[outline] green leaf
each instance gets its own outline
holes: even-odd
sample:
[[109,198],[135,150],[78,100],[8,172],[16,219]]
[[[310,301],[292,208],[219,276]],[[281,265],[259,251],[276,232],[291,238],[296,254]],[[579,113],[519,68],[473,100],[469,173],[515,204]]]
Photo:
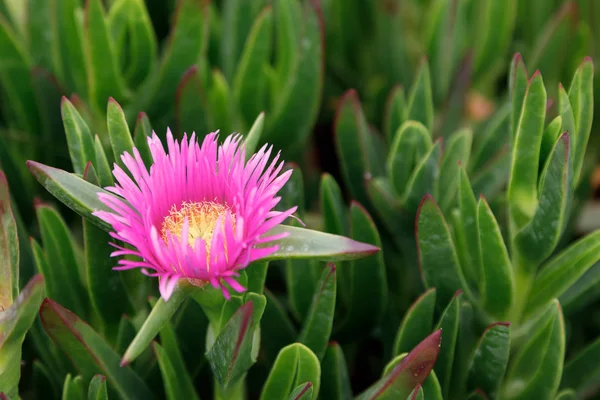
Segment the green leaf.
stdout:
[[233,99],[246,124],[250,124],[257,116],[261,112],[265,110],[267,101],[268,82],[268,78],[265,71],[270,59],[272,43],[271,44],[272,32],[272,11],[271,7],[265,7],[257,17],[248,36],[233,82]]
[[510,125],[511,109],[510,104],[506,104],[497,111],[487,124],[483,132],[477,133],[474,138],[474,149],[469,160],[468,167],[469,172],[473,174],[483,168],[492,161],[495,157],[503,148],[508,149],[510,145],[509,141],[510,135]]
[[287,80],[293,79],[301,54],[299,47],[302,39],[303,19],[302,4],[292,0],[281,0],[273,3],[275,14],[275,37],[277,38],[275,52],[275,67],[277,76],[275,83],[277,87],[282,87]]
[[177,85],[182,75],[189,67],[197,62],[205,52],[208,40],[208,23],[209,9],[207,0],[180,0],[174,17],[171,32],[158,69],[142,90],[140,95],[141,103],[134,110],[144,110],[153,118],[164,115],[171,109],[173,100],[175,96]]
[[392,143],[396,132],[405,121],[405,115],[407,111],[407,104],[405,92],[403,86],[394,86],[387,99],[386,104],[384,120],[384,136],[388,143]]
[[311,382],[307,382],[300,385],[293,390],[289,395],[288,400],[309,400],[313,398],[313,386]]
[[421,295],[411,306],[407,311],[399,328],[394,341],[393,355],[399,355],[413,348],[430,333],[432,328],[434,311],[435,307],[436,289],[432,288]]
[[443,340],[440,347],[438,359],[435,365],[435,371],[441,386],[444,398],[448,398],[453,375],[459,371],[453,371],[453,364],[455,360],[455,353],[457,345],[457,340],[459,332],[460,308],[461,292],[457,292],[448,305],[442,314],[438,323],[435,329],[443,331]]
[[260,397],[261,400],[278,400],[286,397],[299,385],[304,382],[311,382],[313,385],[313,394],[312,399],[318,398],[321,375],[321,368],[317,357],[309,348],[299,343],[294,343],[287,346],[280,351],[275,362],[263,387]]
[[380,155],[378,155],[356,92],[350,89],[342,98],[338,107],[334,127],[337,153],[339,158],[343,177],[352,197],[362,204],[369,204],[364,187],[364,180],[366,176],[377,176],[382,175],[382,168],[380,164]]
[[[568,132],[573,151],[576,149],[577,135],[578,133],[575,127],[575,118],[569,97],[569,96],[561,84],[559,84],[558,95],[558,111],[561,123],[559,128],[554,127],[554,140],[550,141],[545,138],[544,142],[549,142],[547,146],[548,151],[545,153],[548,155],[562,132]],[[572,171],[576,172],[575,157],[571,157],[571,165]],[[574,179],[573,185],[577,184],[577,179]],[[550,124],[547,128],[548,132],[551,129]],[[577,178],[577,175],[573,176]]]
[[256,118],[249,131],[245,138],[244,143],[246,150],[246,158],[249,159],[255,152],[263,132],[264,126],[265,113],[261,112]]
[[111,186],[114,184],[112,171],[111,171],[107,157],[101,142],[98,136],[96,134],[94,142],[95,156],[96,162],[94,165],[98,175],[98,179],[100,186],[104,187]]
[[555,396],[555,400],[578,400],[578,398],[577,394],[574,390],[570,389],[565,389],[558,393],[556,397]]
[[207,93],[208,105],[208,113],[211,117],[211,122],[223,132],[230,132],[235,129],[231,128],[237,123],[236,118],[233,114],[233,103],[231,90],[230,86],[221,72],[216,69],[212,71],[211,83],[212,83]]
[[510,352],[510,323],[496,323],[489,326],[484,332],[470,361],[468,376],[469,382],[468,386],[473,389],[480,389],[487,394],[491,396],[495,395],[503,379],[508,363]]
[[116,163],[122,168],[126,168],[121,157],[126,152],[133,156],[133,150],[134,144],[121,106],[111,97],[108,101],[107,112],[107,123],[111,146]]
[[[264,140],[282,149],[293,149],[297,146],[301,146],[306,140],[312,129],[318,115],[324,79],[324,21],[318,4],[313,2],[304,2],[303,35],[297,43],[297,48],[299,53],[297,62],[290,65],[294,72],[293,75],[281,74],[282,83],[273,89],[271,102],[274,106],[267,122]],[[278,71],[283,71],[283,64],[278,64]],[[283,21],[275,18],[279,22]]]
[[427,400],[443,400],[442,391],[437,377],[434,370],[431,370],[430,374],[422,385],[423,390]]
[[64,96],[61,102],[61,110],[64,129],[68,144],[69,152],[75,173],[82,175],[89,160],[96,166],[96,159],[94,149],[94,145],[90,130],[87,124],[70,101]]
[[428,195],[437,196],[438,179],[440,172],[440,163],[442,142],[440,138],[433,146],[430,150],[418,163],[410,179],[407,184],[402,198],[402,202],[405,208],[412,214],[417,213],[420,202],[424,195]]
[[573,185],[577,184],[580,176],[583,165],[585,152],[587,145],[592,125],[594,106],[593,92],[594,88],[593,81],[594,69],[592,59],[587,56],[576,72],[569,90],[569,99],[572,107],[575,120],[575,136],[573,139],[573,145],[572,156],[574,160],[573,181]]
[[199,399],[194,389],[193,385],[181,358],[181,354],[175,354],[169,355],[166,350],[157,343],[153,342],[154,351],[156,355],[165,386],[166,398],[170,400],[179,399]]
[[88,299],[86,291],[82,283],[81,274],[83,270],[78,262],[75,245],[68,227],[57,211],[47,205],[39,204],[36,208],[36,212],[40,229],[45,252],[46,263],[38,263],[39,271],[44,274],[47,296],[73,310],[78,315],[84,316],[88,315]]
[[423,199],[417,215],[416,236],[419,255],[419,261],[423,280],[427,288],[435,287],[437,291],[437,304],[447,304],[452,298],[455,292],[461,289],[466,291],[467,297],[471,297],[463,275],[449,229],[439,207],[430,195],[426,195]]
[[98,374],[91,379],[88,390],[88,400],[108,400],[108,396],[106,382],[106,377],[102,375]]
[[110,225],[98,218],[92,215],[92,213],[99,210],[110,211],[97,197],[98,193],[110,193],[93,185],[74,175],[63,170],[44,165],[33,161],[28,161],[27,165],[30,171],[41,184],[53,195],[65,205],[103,230],[108,231],[112,229]]
[[5,108],[6,118],[15,123],[17,128],[21,129],[25,132],[30,132],[34,135],[40,131],[39,121],[37,117],[38,112],[30,69],[30,60],[25,50],[6,20],[0,15],[0,47],[2,50],[2,65],[0,65],[0,81],[2,88],[2,100],[11,105]]
[[569,387],[575,389],[579,395],[584,396],[588,387],[594,388],[597,384],[600,376],[600,366],[597,361],[600,354],[600,337],[592,343],[588,345],[583,349],[579,351],[572,357],[568,361],[565,365],[560,386],[563,388]]
[[267,302],[261,322],[261,333],[262,341],[260,351],[269,362],[273,362],[282,348],[290,343],[294,342],[297,338],[298,334],[284,307],[278,299],[266,288],[265,293],[267,298]]
[[103,109],[109,98],[116,98],[120,101],[125,101],[128,96],[120,71],[118,57],[109,34],[106,17],[101,0],[87,0],[85,11],[85,39],[83,47],[88,75],[88,93],[91,104],[99,111]]
[[[340,335],[352,337],[366,335],[378,324],[384,313],[388,299],[387,280],[383,255],[379,253],[371,257],[355,260],[347,266],[350,277],[350,303],[346,314],[337,328]],[[350,209],[351,222],[351,236],[355,239],[381,247],[381,239],[374,222],[364,208],[357,203],[353,202]]]
[[342,400],[352,398],[352,391],[344,354],[339,344],[335,342],[330,342],[327,347],[325,354],[321,362],[322,369],[321,388],[321,395],[323,399]]
[[184,73],[178,85],[175,97],[175,110],[177,129],[177,134],[182,137],[185,132],[191,137],[192,132],[196,132],[201,138],[213,125],[212,116],[209,110],[206,88],[207,84],[202,76],[202,72],[197,65],[193,65]]
[[459,183],[460,169],[461,164],[468,165],[473,135],[471,129],[462,129],[451,135],[443,154],[439,173],[438,194],[441,209],[445,211],[449,210],[454,204]]
[[293,258],[298,259],[315,259],[325,261],[353,260],[371,255],[378,252],[380,248],[378,244],[374,245],[369,244],[344,237],[308,229],[283,225],[279,225],[271,230],[267,235],[276,235],[285,232],[289,232],[289,236],[277,241],[279,248],[276,252],[262,259],[263,261]]
[[69,92],[77,94],[85,98],[88,93],[88,83],[86,63],[86,58],[84,54],[83,38],[83,24],[81,20],[81,2],[74,0],[53,0],[52,14],[49,22],[52,28],[52,42],[53,68],[61,82],[65,82],[65,86]]
[[535,329],[529,335],[527,340],[514,357],[504,382],[504,386],[500,396],[504,399],[543,398],[554,398],[558,389],[563,369],[563,363],[565,352],[565,337],[563,317],[558,301],[555,301],[545,313]]
[[514,240],[520,255],[528,260],[533,265],[538,264],[549,256],[555,248],[567,224],[573,194],[571,188],[572,172],[569,165],[570,149],[569,136],[565,133],[560,138],[549,157],[540,179],[540,190],[539,201],[532,219],[516,236]]
[[407,113],[406,119],[420,122],[426,127],[429,132],[433,132],[434,112],[429,65],[427,60],[423,58],[415,79],[408,96]]
[[[122,314],[133,314],[134,310],[126,290],[121,273],[112,270],[116,262],[110,257],[115,248],[110,244],[112,240],[109,234],[100,229],[87,220],[83,218],[83,236],[84,244],[87,287],[92,306],[103,322],[105,336],[112,338],[116,337]],[[91,164],[86,172],[86,180],[97,185],[95,173]]]
[[74,378],[71,377],[71,374],[67,374],[63,387],[62,400],[85,400],[85,388],[82,376],[77,376]]
[[152,136],[152,128],[148,116],[142,112],[138,114],[134,131],[134,141],[135,147],[140,153],[140,155],[147,169],[149,169],[152,164],[152,157],[149,146],[148,142],[148,138]]
[[547,263],[536,277],[528,298],[525,317],[535,315],[540,309],[544,308],[556,298],[560,296],[600,259],[600,231],[596,231],[580,239],[559,254],[555,256]]
[[507,148],[499,152],[484,168],[475,173],[471,180],[474,193],[483,194],[487,198],[493,199],[505,188],[509,175],[511,155]]
[[358,400],[369,400],[398,399],[407,398],[416,387],[424,382],[431,372],[436,361],[440,350],[441,336],[442,331],[438,330],[430,335],[417,345],[414,349],[386,374],[382,378],[356,398]]
[[248,291],[257,293],[262,294],[264,290],[268,267],[270,263],[266,262],[257,261],[250,264],[245,270],[248,277]]
[[18,296],[19,288],[19,244],[17,232],[17,225],[11,207],[9,188],[5,173],[0,169],[0,310],[8,308]]
[[153,308],[124,354],[121,363],[123,365],[129,364],[143,352],[163,327],[173,316],[183,301],[189,294],[189,286],[180,281],[176,286],[170,298],[167,302],[161,297]]
[[336,268],[334,264],[329,264],[324,270],[317,285],[317,289],[313,297],[311,306],[304,322],[303,329],[298,340],[312,350],[320,361],[323,357],[331,334],[336,301]]
[[514,56],[510,66],[509,79],[509,84],[511,104],[512,109],[510,121],[511,143],[514,145],[521,117],[524,101],[528,86],[528,73],[520,53],[516,53]]
[[[561,130],[563,125],[563,118],[559,115],[547,125],[543,136],[539,161],[540,165],[540,169],[542,169],[546,162],[553,149],[555,144],[558,140],[562,132]],[[562,103],[558,106],[561,107]]]
[[546,111],[546,92],[542,78],[538,70],[532,77],[527,88],[513,146],[513,156],[508,190],[507,194],[511,212],[511,217],[517,228],[521,228],[531,220],[536,208],[538,196],[538,168]]
[[399,195],[403,194],[407,190],[407,186],[414,169],[420,164],[432,147],[431,136],[424,125],[416,121],[405,121],[398,129],[393,139],[388,156],[387,163],[387,174],[395,190]]
[[595,302],[600,294],[600,263],[596,263],[574,283],[559,297],[560,303],[566,314],[572,314],[577,311],[582,309],[592,303]]
[[483,275],[483,281],[481,287],[481,300],[484,309],[497,320],[504,318],[511,309],[514,299],[515,285],[512,266],[506,246],[504,242],[500,228],[492,211],[484,198],[480,198],[477,218],[478,226],[481,263]]
[[211,348],[207,351],[206,355],[214,375],[218,382],[225,387],[233,384],[244,375],[247,371],[254,363],[256,359],[252,354],[253,338],[256,325],[253,317],[254,311],[253,302],[248,302],[240,307],[236,312],[223,327]]
[[125,70],[125,76],[130,84],[135,87],[141,83],[152,71],[154,67],[158,44],[150,16],[143,0],[125,0],[128,28],[128,38],[129,36],[128,48],[130,55]]
[[345,212],[346,208],[341,190],[335,179],[329,173],[324,173],[322,176],[320,186],[320,207],[323,215],[324,231],[332,234],[343,235],[348,233]]
[[21,364],[21,348],[26,334],[35,320],[39,308],[44,296],[44,279],[42,275],[35,275],[12,304],[0,311],[0,393],[4,392],[11,398],[17,395],[21,372],[21,368],[17,367]]
[[152,394],[141,379],[130,367],[119,367],[119,357],[105,341],[90,327],[74,314],[49,299],[45,299],[40,309],[40,317],[47,333],[51,338],[70,358],[74,365],[85,381],[89,381],[95,375],[99,373],[107,377],[111,388],[123,398],[137,398],[141,397],[149,399],[153,398]]

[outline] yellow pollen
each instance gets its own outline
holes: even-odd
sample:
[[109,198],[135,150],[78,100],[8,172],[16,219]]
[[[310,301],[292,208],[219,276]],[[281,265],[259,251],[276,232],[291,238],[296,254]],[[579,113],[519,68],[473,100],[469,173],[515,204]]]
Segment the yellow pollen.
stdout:
[[[208,201],[200,202],[183,202],[179,209],[174,205],[171,209],[169,214],[163,221],[161,228],[161,233],[164,241],[168,243],[168,233],[176,236],[181,239],[184,222],[187,217],[188,222],[188,243],[193,248],[198,238],[203,239],[205,242],[207,257],[208,258],[213,235],[217,221],[220,217],[224,218],[227,211],[231,211],[227,205],[217,203]],[[235,228],[235,215],[231,213],[232,228]],[[221,229],[224,229],[224,221],[223,219]]]

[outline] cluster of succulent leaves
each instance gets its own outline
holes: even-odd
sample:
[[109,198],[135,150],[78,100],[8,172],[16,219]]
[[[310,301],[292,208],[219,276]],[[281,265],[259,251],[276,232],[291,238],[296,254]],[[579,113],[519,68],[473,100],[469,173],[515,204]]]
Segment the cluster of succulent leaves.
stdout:
[[[3,98],[0,143],[0,347],[0,398],[145,398],[288,399],[465,399],[572,399],[593,396],[600,387],[600,340],[588,334],[585,321],[600,294],[600,238],[597,231],[574,242],[573,222],[588,195],[590,166],[583,160],[592,124],[594,79],[591,61],[580,59],[598,43],[593,22],[600,9],[590,0],[541,2],[444,0],[403,2],[401,13],[395,1],[366,2],[339,0],[173,1],[101,0],[56,0],[47,2],[0,0],[0,80]],[[240,278],[249,290],[227,302],[213,290],[196,291],[182,283],[168,302],[158,299],[155,283],[135,271],[113,272],[107,228],[90,211],[103,207],[95,194],[113,181],[110,166],[135,145],[148,165],[151,160],[145,139],[154,129],[161,136],[168,125],[176,132],[242,131],[250,148],[267,141],[283,149],[285,158],[298,160],[319,114],[328,115],[330,100],[352,86],[336,103],[334,131],[343,187],[354,201],[349,204],[334,176],[323,174],[318,186],[319,212],[305,204],[311,170],[297,168],[284,189],[282,206],[299,205],[299,216],[312,228],[382,247],[382,252],[365,258],[343,259],[344,240],[338,236],[319,236],[308,254],[292,243],[274,259],[251,265]],[[471,89],[497,101],[501,105],[491,117],[464,123]],[[168,40],[161,47],[150,15],[153,8],[174,16]],[[497,97],[496,79],[506,72],[508,49],[519,49],[528,61],[528,70],[519,55],[511,62],[506,97]],[[288,225],[301,242],[307,231]],[[42,194],[42,186],[59,201]],[[509,43],[515,32],[521,41]]]

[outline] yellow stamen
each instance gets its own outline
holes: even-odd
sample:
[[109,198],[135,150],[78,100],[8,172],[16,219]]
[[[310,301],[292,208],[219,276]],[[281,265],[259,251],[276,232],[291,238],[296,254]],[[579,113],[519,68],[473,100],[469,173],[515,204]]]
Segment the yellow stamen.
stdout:
[[[187,218],[188,222],[188,235],[187,239],[190,246],[194,247],[197,239],[200,238],[204,240],[208,259],[213,235],[217,221],[220,216],[224,218],[227,212],[231,211],[228,205],[208,201],[200,202],[184,202],[179,209],[174,205],[171,209],[169,214],[163,221],[161,228],[161,233],[164,241],[168,242],[168,233],[176,236],[181,239],[182,232],[185,219]],[[231,214],[232,227],[235,228],[235,215]],[[222,220],[222,225],[220,228],[224,230],[224,220]]]

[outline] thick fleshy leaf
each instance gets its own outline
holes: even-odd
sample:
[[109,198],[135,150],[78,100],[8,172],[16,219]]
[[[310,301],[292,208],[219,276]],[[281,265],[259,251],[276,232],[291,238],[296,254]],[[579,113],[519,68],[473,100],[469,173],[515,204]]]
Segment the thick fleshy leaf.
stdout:
[[384,135],[388,143],[392,143],[397,130],[403,124],[407,110],[407,104],[405,92],[403,86],[395,86],[390,93],[387,100],[384,121]]
[[569,387],[575,389],[579,395],[584,395],[588,387],[592,388],[597,385],[600,374],[600,366],[598,363],[598,357],[600,357],[600,338],[575,354],[565,365],[561,382],[561,387],[565,388]]
[[[544,142],[548,142],[546,156],[549,155],[551,150],[562,132],[568,132],[571,142],[572,152],[576,149],[578,132],[575,126],[575,118],[569,95],[561,84],[559,84],[558,93],[558,104],[557,106],[560,119],[560,126],[557,133],[555,127],[554,130],[555,139],[551,141],[544,137]],[[571,158],[572,171],[576,172],[575,159],[575,153]],[[551,129],[551,124],[548,124],[547,130]],[[576,184],[577,179],[572,183]]]
[[[134,310],[126,290],[121,274],[111,269],[115,266],[115,262],[110,256],[115,248],[109,244],[112,240],[109,234],[100,229],[87,220],[83,218],[83,236],[84,244],[87,287],[92,306],[103,322],[104,334],[110,338],[116,337],[122,314],[133,314]],[[90,163],[85,175],[86,180],[93,184],[98,184],[93,166]]]
[[273,362],[282,348],[296,340],[298,333],[288,315],[286,310],[279,300],[266,288],[265,293],[267,298],[267,302],[261,322],[261,336],[262,336],[260,352],[270,364]]
[[84,382],[82,376],[77,376],[72,378],[71,374],[67,374],[63,387],[62,400],[83,400],[85,397],[85,387]]
[[[319,3],[314,1],[304,2],[304,23],[301,27],[294,23],[294,28],[301,28],[303,34],[292,48],[288,47],[284,34],[277,36],[283,39],[278,48],[278,54],[283,54],[282,49],[288,49],[287,53],[296,48],[299,54],[296,62],[288,63],[278,60],[279,84],[272,89],[272,102],[274,106],[266,123],[265,135],[264,140],[282,149],[294,149],[304,143],[316,120],[320,104],[324,79],[324,23]],[[291,68],[292,74],[288,76],[286,68]],[[279,22],[284,22],[280,19],[275,18]]]
[[555,256],[546,264],[538,275],[537,275],[528,298],[525,317],[535,315],[540,309],[545,308],[548,304],[561,295],[600,259],[600,231],[596,231],[580,239],[559,254]]
[[[377,325],[384,313],[388,299],[387,278],[382,253],[378,253],[370,257],[354,260],[349,265],[345,266],[349,271],[350,290],[351,296],[348,300],[350,301],[346,314],[336,329],[340,337],[354,337],[367,335],[371,329]],[[355,239],[381,247],[381,239],[374,222],[364,208],[357,203],[352,203],[350,210],[351,222],[351,236]]]
[[563,317],[558,301],[555,301],[545,313],[514,358],[504,382],[504,386],[500,396],[504,399],[543,398],[554,398],[558,389],[563,369],[563,363],[565,352],[565,335]]
[[587,56],[576,72],[569,90],[569,99],[572,107],[575,120],[575,126],[576,132],[574,132],[572,156],[574,161],[573,184],[577,184],[583,167],[584,157],[592,125],[593,118],[594,104],[593,94],[594,86],[593,82],[594,68],[592,60]]
[[176,286],[170,298],[167,302],[161,297],[153,308],[151,312],[146,319],[134,339],[129,346],[122,358],[121,365],[125,365],[130,363],[140,355],[149,345],[162,328],[173,316],[183,301],[189,294],[190,289],[188,285],[180,282]]
[[336,299],[336,268],[334,264],[329,264],[324,270],[317,285],[317,289],[313,296],[312,303],[304,323],[303,328],[298,341],[310,348],[320,360],[323,358],[331,332],[333,323]]
[[263,294],[269,263],[267,262],[257,261],[252,263],[244,269],[248,277],[248,291],[253,292],[260,294]]
[[112,171],[108,161],[107,156],[99,137],[96,134],[94,142],[95,157],[96,161],[94,167],[98,176],[98,181],[101,187],[113,186],[114,181]]
[[458,371],[453,371],[453,364],[455,360],[455,355],[457,344],[457,340],[459,333],[461,292],[457,292],[443,312],[435,329],[443,331],[443,340],[440,347],[438,359],[435,365],[436,376],[438,377],[444,398],[448,397],[453,376],[453,374],[455,379]]
[[368,204],[368,199],[365,193],[364,180],[366,176],[380,176],[383,172],[380,160],[380,156],[376,151],[375,145],[373,140],[357,94],[354,90],[348,90],[340,101],[335,120],[335,132],[336,148],[345,182],[352,197],[362,204]]
[[[539,159],[540,167],[543,167],[546,163],[553,149],[555,144],[558,140],[563,130],[562,129],[565,124],[563,124],[563,118],[559,115],[546,126],[543,137],[541,147],[540,157]],[[559,107],[563,106],[563,102],[559,102]],[[564,92],[564,89],[559,92]],[[571,162],[573,161],[571,157]],[[566,96],[566,93],[563,95]]]
[[178,85],[175,97],[175,110],[177,131],[177,135],[182,137],[185,132],[189,136],[194,132],[202,133],[207,132],[213,128],[214,121],[209,110],[207,95],[207,82],[203,77],[198,65],[194,65],[184,72]]
[[429,132],[432,132],[434,119],[434,110],[431,85],[431,81],[428,61],[423,59],[416,77],[409,93],[406,115],[406,119],[420,122],[427,128]]
[[110,195],[110,193],[91,184],[73,174],[67,172],[63,170],[44,165],[33,161],[28,161],[27,166],[36,179],[53,195],[64,204],[83,217],[88,219],[97,226],[106,231],[111,231],[111,226],[91,214],[98,210],[110,211],[98,198],[98,193],[105,193]]
[[439,173],[438,193],[437,195],[440,200],[440,206],[442,210],[447,211],[454,205],[457,189],[459,185],[459,176],[461,165],[468,165],[471,148],[473,132],[469,129],[462,129],[451,135],[444,150]]
[[486,198],[493,199],[504,189],[509,178],[511,154],[508,149],[501,149],[495,157],[482,169],[478,171],[474,170],[474,174],[471,180],[472,187],[475,193],[484,195]]
[[173,354],[169,355],[165,349],[154,341],[153,345],[155,353],[157,357],[163,380],[165,387],[166,398],[170,400],[181,399],[199,399],[194,389],[193,385],[181,358],[181,354]]
[[600,263],[596,263],[574,283],[559,297],[560,303],[564,310],[565,314],[569,315],[580,310],[593,303],[600,297]]
[[8,183],[4,172],[0,170],[0,309],[5,309],[9,307],[17,297],[19,289],[19,245],[17,231],[17,225],[11,207]]
[[485,310],[497,320],[505,317],[513,305],[515,287],[512,264],[499,226],[490,207],[484,198],[480,198],[478,206],[478,219],[479,241],[482,271],[481,301]]
[[285,399],[296,387],[305,382],[311,382],[313,386],[313,394],[312,399],[318,398],[321,375],[321,368],[317,357],[309,348],[299,343],[294,343],[287,346],[280,351],[275,362],[263,387],[260,397],[261,400],[274,400]]
[[494,395],[502,382],[508,363],[510,351],[510,323],[497,323],[488,327],[479,341],[476,349],[470,361],[468,377],[469,381],[468,386],[472,389],[480,389],[489,395]]
[[264,111],[267,103],[268,77],[266,70],[270,57],[272,49],[272,11],[271,7],[266,7],[257,17],[247,38],[243,53],[239,62],[233,82],[233,95],[234,101],[245,123],[249,126],[259,113]]
[[107,112],[107,121],[108,131],[115,161],[120,167],[124,169],[126,168],[121,158],[124,152],[127,152],[133,156],[133,151],[134,143],[121,106],[111,97],[108,101]]
[[407,398],[417,385],[423,384],[436,362],[440,350],[441,336],[441,330],[437,330],[422,341],[388,373],[383,376],[379,381],[358,396],[356,400],[387,399],[400,399]]
[[225,387],[234,383],[243,376],[256,360],[252,353],[254,332],[257,326],[253,317],[254,311],[253,302],[248,302],[240,307],[223,327],[212,346],[206,354],[208,360],[214,375],[218,382]]
[[508,149],[510,145],[509,141],[510,135],[510,123],[511,109],[510,104],[506,104],[499,109],[489,121],[486,125],[484,131],[477,133],[474,138],[474,144],[472,153],[468,163],[469,171],[472,175],[489,163],[502,148]]
[[416,233],[418,248],[420,269],[425,286],[429,288],[433,287],[437,288],[437,303],[443,305],[450,301],[456,291],[461,289],[466,291],[467,297],[471,297],[470,293],[464,279],[450,232],[443,215],[435,201],[430,195],[426,195],[423,199],[417,215]]
[[339,344],[335,342],[330,342],[326,349],[325,354],[321,362],[322,369],[321,390],[321,394],[322,398],[334,400],[342,400],[352,398],[352,391],[348,374],[348,370],[343,351]]
[[323,216],[324,230],[327,232],[332,234],[343,235],[348,232],[346,218],[346,208],[340,187],[334,178],[329,173],[324,173],[321,179],[320,190],[320,206]]
[[0,311],[0,393],[4,392],[11,398],[16,397],[20,380],[21,368],[17,367],[21,364],[21,347],[28,331],[36,318],[38,310],[44,296],[44,280],[42,275],[36,275],[31,279],[27,285],[11,305],[5,308]]
[[419,166],[424,157],[430,150],[432,146],[431,138],[431,134],[424,125],[416,121],[407,121],[401,125],[395,133],[390,149],[387,160],[387,174],[395,190],[398,195],[405,193],[410,178],[415,168]]
[[121,396],[127,398],[134,398],[141,397],[151,399],[153,396],[142,380],[130,367],[119,367],[119,357],[105,341],[90,327],[75,315],[50,299],[45,299],[40,309],[40,317],[47,333],[56,344],[69,356],[75,367],[86,381],[91,380],[94,375],[101,374],[107,377],[109,383],[109,387]]
[[310,381],[300,385],[295,388],[289,395],[288,400],[309,400],[313,398],[313,385]]
[[106,17],[101,0],[87,0],[85,9],[84,48],[86,64],[86,69],[88,73],[88,95],[92,104],[98,111],[102,110],[109,98],[113,97],[123,102],[127,96],[125,85],[120,73],[119,59],[109,34]]
[[442,142],[440,138],[433,146],[430,150],[421,160],[417,161],[417,164],[407,184],[402,197],[403,206],[412,214],[416,214],[418,210],[420,202],[424,195],[430,195],[436,197],[438,193],[438,179],[440,172],[440,167]]
[[510,178],[507,194],[512,218],[517,228],[521,228],[531,220],[534,214],[538,197],[538,168],[540,151],[544,129],[546,110],[546,91],[541,75],[538,70],[533,76],[529,82],[525,95],[521,112],[521,116],[518,123],[513,145],[513,154]]
[[538,264],[549,256],[555,248],[567,224],[573,195],[571,188],[572,173],[569,166],[570,150],[569,136],[565,133],[560,138],[549,157],[540,179],[540,190],[539,201],[532,219],[515,237],[515,245],[521,256],[525,258],[533,265]]
[[520,121],[523,104],[528,85],[528,73],[520,53],[516,53],[513,58],[510,66],[509,79],[509,85],[511,104],[511,108],[512,108],[510,120],[511,143],[514,143],[517,134],[518,126]]
[[106,377],[102,375],[98,374],[91,379],[88,389],[88,400],[108,400],[108,396],[106,382]]
[[[66,223],[56,210],[46,205],[40,204],[36,207],[36,212],[43,242],[45,262],[38,262],[39,271],[44,274],[45,279],[46,295],[61,304],[71,308],[78,315],[84,317],[88,315],[88,309],[89,305],[87,293],[82,283],[81,274],[84,270],[78,261],[77,252],[73,238]],[[36,254],[36,261],[39,261],[40,254]]]
[[148,143],[148,137],[151,137],[152,133],[152,129],[149,118],[144,112],[138,114],[134,131],[134,140],[135,146],[139,152],[141,157],[144,162],[145,166],[149,169],[152,164],[152,157]]
[[61,103],[61,111],[64,128],[74,172],[82,175],[89,160],[96,166],[96,160],[93,139],[89,128],[87,124],[73,105],[66,97],[63,97]]
[[288,237],[276,241],[280,248],[275,252],[262,260],[275,260],[291,258],[306,259],[316,259],[324,261],[353,260],[368,256],[378,252],[380,248],[380,244],[372,245],[345,237],[326,233],[308,229],[283,225],[279,225],[271,230],[267,235],[275,235],[286,232],[290,232]]
[[571,389],[565,389],[558,393],[556,397],[555,396],[555,400],[578,400],[579,398],[577,395],[576,391],[575,391]]
[[249,159],[255,152],[263,132],[264,126],[265,113],[261,112],[256,118],[254,122],[250,128],[248,134],[245,136],[244,143],[246,150],[246,157]]
[[143,110],[153,118],[164,114],[171,109],[178,83],[183,73],[192,65],[196,63],[204,52],[207,46],[209,6],[207,0],[180,0],[178,4],[172,29],[157,72],[143,89],[139,97],[142,101],[135,110]]
[[431,288],[420,296],[411,306],[405,314],[404,318],[396,335],[394,342],[393,354],[398,355],[409,351],[413,348],[431,332],[435,307],[436,289]]

